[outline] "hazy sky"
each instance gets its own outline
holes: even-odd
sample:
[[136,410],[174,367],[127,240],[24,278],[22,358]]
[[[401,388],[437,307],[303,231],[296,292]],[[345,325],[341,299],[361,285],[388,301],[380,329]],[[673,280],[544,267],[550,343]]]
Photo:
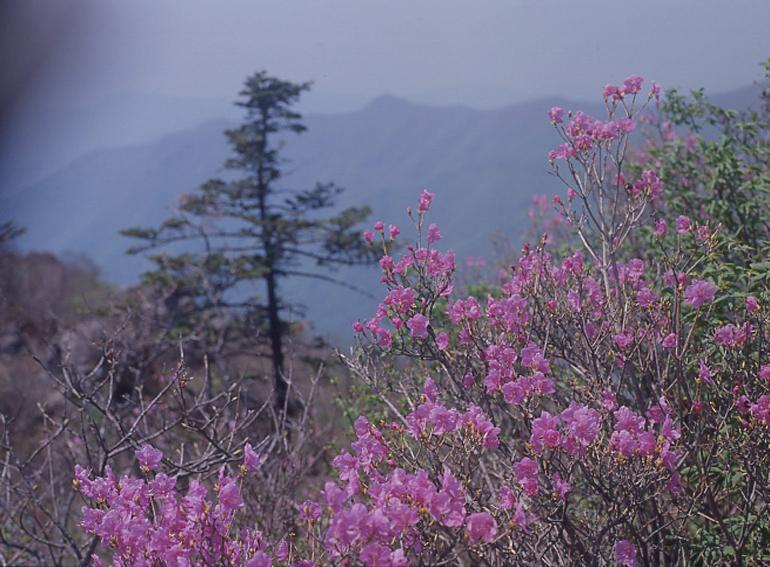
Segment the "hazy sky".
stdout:
[[32,3],[65,16],[60,20],[70,27],[73,12],[83,26],[57,45],[56,72],[50,79],[58,94],[82,100],[123,91],[232,100],[244,76],[260,68],[293,80],[314,80],[318,108],[345,110],[379,94],[388,93],[434,103],[464,103],[472,106],[489,107],[545,95],[560,94],[585,98],[593,96],[606,81],[617,81],[634,72],[661,82],[721,90],[745,84],[759,76],[758,62],[770,56],[770,0],[653,0],[649,1],[603,0],[110,0],[36,2]]
[[305,112],[355,111],[377,95],[390,94],[432,104],[459,103],[474,107],[489,108],[550,95],[596,100],[605,82],[619,82],[632,72],[669,86],[706,87],[711,93],[743,86],[762,76],[758,63],[770,56],[770,0],[271,0],[0,0],[0,192],[19,190],[95,148],[145,143],[177,130],[191,128],[212,117],[240,118],[232,104],[246,75],[262,68],[277,76],[296,81],[315,80],[314,88],[299,104]]

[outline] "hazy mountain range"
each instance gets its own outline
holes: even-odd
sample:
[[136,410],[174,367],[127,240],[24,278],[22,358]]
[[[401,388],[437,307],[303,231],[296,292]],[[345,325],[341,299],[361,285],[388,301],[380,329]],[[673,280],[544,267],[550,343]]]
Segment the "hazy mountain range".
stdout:
[[[290,158],[283,184],[293,187],[306,187],[317,181],[333,181],[347,189],[339,205],[370,205],[374,211],[374,218],[401,225],[407,235],[405,209],[415,204],[420,190],[426,187],[437,194],[431,221],[439,223],[445,238],[442,244],[455,250],[459,258],[487,254],[492,233],[500,230],[516,238],[524,228],[532,194],[562,192],[559,182],[547,174],[546,154],[558,141],[547,120],[546,111],[553,105],[599,113],[601,108],[555,99],[516,104],[496,110],[477,110],[459,106],[433,107],[383,95],[355,113],[305,116],[308,132],[288,139],[284,154]],[[0,201],[0,217],[12,218],[28,230],[18,244],[23,248],[85,254],[98,265],[106,279],[121,284],[134,283],[147,264],[143,259],[123,254],[130,242],[116,233],[129,226],[153,226],[166,217],[180,194],[193,191],[203,181],[218,174],[228,151],[222,131],[234,124],[228,119],[212,119],[190,129],[174,132],[148,143],[90,151],[28,187],[6,187]],[[308,304],[308,316],[320,331],[347,338],[352,319],[369,316],[375,301],[326,285],[301,285],[290,285],[290,293]],[[755,99],[757,88],[751,87],[717,97],[725,105],[742,109]],[[375,270],[354,270],[338,274],[342,279],[361,285],[375,286],[378,278]]]

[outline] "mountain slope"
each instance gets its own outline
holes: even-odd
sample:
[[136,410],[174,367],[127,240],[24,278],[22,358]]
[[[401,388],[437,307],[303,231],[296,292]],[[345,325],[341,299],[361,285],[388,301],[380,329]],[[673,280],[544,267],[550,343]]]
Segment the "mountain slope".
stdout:
[[[346,188],[340,205],[371,205],[375,218],[405,226],[405,207],[414,205],[421,188],[428,188],[437,194],[430,221],[438,223],[445,236],[442,246],[454,248],[459,258],[487,253],[491,235],[500,230],[515,238],[523,232],[531,194],[562,192],[559,183],[547,174],[546,152],[558,142],[545,115],[552,104],[599,113],[599,107],[553,99],[513,105],[498,110],[482,111],[457,106],[437,107],[416,104],[385,95],[355,113],[306,117],[307,133],[287,140],[288,174],[281,182],[287,187],[307,187],[317,181],[333,181]],[[129,243],[116,232],[128,226],[153,226],[167,216],[180,194],[194,190],[197,185],[218,173],[228,152],[222,132],[230,124],[220,119],[191,130],[175,133],[151,144],[102,150],[87,154],[32,187],[10,193],[0,204],[0,209],[29,230],[20,242],[23,248],[82,253],[91,257],[112,282],[131,284],[147,265],[143,259],[122,254]],[[375,302],[340,288],[295,282],[286,289],[298,301],[310,297],[308,315],[321,331],[348,337],[350,320],[370,315]],[[342,271],[336,276],[352,284],[377,289],[376,271],[358,269]],[[745,89],[721,98],[723,102],[744,106],[752,99],[754,89]]]

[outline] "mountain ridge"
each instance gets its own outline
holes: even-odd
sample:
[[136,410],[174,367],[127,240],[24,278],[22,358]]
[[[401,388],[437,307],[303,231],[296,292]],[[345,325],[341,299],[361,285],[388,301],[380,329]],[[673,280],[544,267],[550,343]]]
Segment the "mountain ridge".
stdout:
[[[563,189],[547,172],[547,151],[559,142],[547,120],[546,113],[552,104],[597,113],[602,108],[557,97],[519,103],[488,111],[455,105],[435,107],[384,94],[355,112],[323,115],[309,114],[303,119],[309,130],[288,140],[284,151],[290,160],[283,186],[307,187],[319,181],[333,181],[348,190],[340,198],[340,206],[370,205],[375,218],[405,226],[405,208],[414,204],[421,189],[428,188],[438,195],[429,221],[439,224],[445,236],[442,247],[455,249],[459,257],[488,254],[493,233],[502,231],[515,240],[525,228],[532,193],[560,193]],[[125,285],[134,282],[148,265],[143,258],[123,254],[131,242],[116,233],[131,226],[154,226],[168,216],[180,194],[192,191],[204,181],[219,174],[229,151],[222,131],[235,124],[227,119],[210,119],[191,129],[174,132],[149,143],[93,150],[24,190],[3,196],[0,206],[29,231],[18,241],[22,249],[45,249],[61,254],[66,252],[87,253],[110,281]],[[350,304],[349,292],[325,288],[322,301],[309,306],[308,316],[319,323],[319,330],[339,335],[348,334],[350,320],[368,316],[374,305],[363,298],[356,309],[340,310],[340,305]],[[342,270],[337,276],[366,289],[377,285],[375,270]],[[746,103],[757,89],[746,88],[716,98]],[[292,283],[285,289],[296,299],[307,295],[307,288]]]

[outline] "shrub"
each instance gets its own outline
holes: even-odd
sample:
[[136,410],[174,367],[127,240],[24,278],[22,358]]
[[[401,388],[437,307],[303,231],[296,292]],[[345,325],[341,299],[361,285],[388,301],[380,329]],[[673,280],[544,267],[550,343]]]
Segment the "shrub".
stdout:
[[[764,346],[768,315],[764,268],[752,260],[767,241],[766,226],[731,224],[713,208],[730,206],[702,196],[713,207],[683,208],[686,164],[676,164],[683,145],[696,144],[685,159],[699,160],[697,149],[713,142],[665,139],[639,160],[630,158],[632,133],[662,101],[659,85],[643,92],[641,77],[631,76],[619,86],[605,86],[606,120],[552,108],[549,117],[562,142],[549,156],[554,175],[565,184],[566,194],[551,201],[573,238],[557,249],[546,236],[524,249],[501,283],[482,298],[454,292],[455,257],[436,247],[442,232],[426,221],[435,195],[424,190],[410,216],[418,236],[398,258],[390,252],[401,231],[379,223],[366,239],[383,247],[381,266],[386,295],[373,317],[353,325],[362,342],[345,360],[354,374],[375,394],[388,417],[375,423],[363,416],[354,423],[355,440],[333,460],[337,478],[326,483],[318,498],[298,506],[293,527],[277,540],[266,540],[249,525],[241,532],[231,514],[239,507],[238,473],[223,469],[216,484],[217,501],[191,508],[186,499],[203,497],[199,485],[192,485],[180,506],[168,479],[92,479],[77,473],[93,505],[84,511],[84,526],[99,537],[117,564],[186,563],[160,555],[169,549],[131,546],[134,523],[143,540],[165,539],[189,550],[186,560],[244,564],[339,565],[473,564],[588,565],[756,564],[769,561],[770,365]],[[767,188],[767,160],[748,160],[740,150],[728,157],[739,173],[733,189],[751,201]],[[699,173],[700,194],[711,189],[708,171]],[[105,483],[108,495],[101,498],[93,483]],[[722,270],[740,243],[740,258]],[[716,158],[702,166],[718,169],[725,163]],[[122,521],[104,528],[110,514]],[[172,509],[171,521],[158,511]]]

